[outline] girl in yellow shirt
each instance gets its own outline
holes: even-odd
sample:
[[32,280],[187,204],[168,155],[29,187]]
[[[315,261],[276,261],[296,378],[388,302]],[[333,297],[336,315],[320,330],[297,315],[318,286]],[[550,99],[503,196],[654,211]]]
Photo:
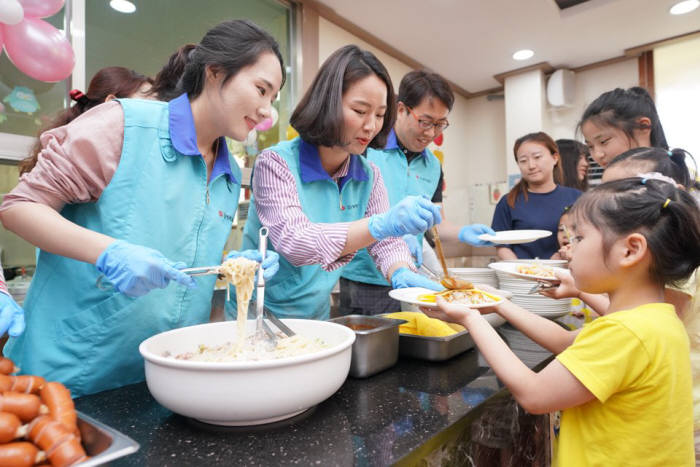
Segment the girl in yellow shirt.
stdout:
[[691,196],[671,183],[636,177],[606,183],[584,194],[570,211],[574,222],[572,259],[569,266],[577,289],[592,294],[608,293],[610,304],[606,314],[579,330],[569,331],[508,301],[480,312],[496,312],[540,345],[558,356],[544,369],[536,374],[519,360],[477,310],[461,311],[438,298],[438,310],[422,310],[430,316],[461,324],[468,329],[484,357],[521,406],[533,414],[563,410],[558,456],[560,466],[659,465],[694,466],[691,378],[688,337],[672,305],[664,303],[664,284],[684,280],[700,265],[700,210]]

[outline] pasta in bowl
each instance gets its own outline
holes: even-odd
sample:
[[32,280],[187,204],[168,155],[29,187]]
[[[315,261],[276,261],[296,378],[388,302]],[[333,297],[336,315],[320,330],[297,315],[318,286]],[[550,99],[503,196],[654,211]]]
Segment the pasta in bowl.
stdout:
[[[192,359],[178,359],[173,356],[190,352],[202,345],[216,346],[231,342],[239,330],[237,321],[210,323],[167,331],[153,336],[141,343],[139,350],[144,359],[146,380],[150,392],[160,404],[176,413],[208,423],[220,425],[254,425],[273,422],[294,416],[325,400],[339,389],[349,373],[352,345],[355,339],[354,330],[332,322],[284,318],[283,322],[298,334],[311,340],[320,339],[326,346],[304,354],[270,359],[254,360],[200,361]],[[255,320],[247,320],[244,328],[248,334],[253,334]]]

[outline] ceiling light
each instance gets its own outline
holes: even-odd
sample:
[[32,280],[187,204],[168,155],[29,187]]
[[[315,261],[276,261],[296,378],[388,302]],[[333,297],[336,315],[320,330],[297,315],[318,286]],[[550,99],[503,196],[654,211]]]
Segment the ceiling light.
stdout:
[[534,51],[533,51],[529,49],[521,49],[523,50],[516,51],[512,56],[513,59],[518,60],[526,60],[534,56]]
[[122,13],[132,13],[136,11],[136,6],[131,1],[127,0],[110,0],[110,6],[115,10]]
[[700,6],[700,0],[685,0],[677,3],[670,8],[669,12],[674,15],[680,15],[688,13],[696,9]]

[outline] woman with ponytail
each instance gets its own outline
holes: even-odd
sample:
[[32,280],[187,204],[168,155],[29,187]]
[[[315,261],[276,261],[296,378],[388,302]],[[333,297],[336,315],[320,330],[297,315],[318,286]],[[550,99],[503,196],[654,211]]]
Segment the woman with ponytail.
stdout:
[[514,156],[521,173],[521,179],[506,196],[501,199],[496,207],[492,222],[492,228],[497,231],[527,229],[547,230],[553,232],[551,236],[528,243],[513,245],[509,247],[502,245],[497,247],[499,259],[528,259],[533,258],[548,259],[558,252],[557,234],[560,215],[566,206],[572,205],[581,194],[579,190],[561,185],[562,172],[557,145],[551,137],[542,131],[521,136],[514,144]]
[[653,99],[643,87],[633,87],[626,90],[619,88],[603,93],[587,107],[578,125],[590,150],[593,159],[604,168],[617,156],[630,149],[641,147],[654,147],[668,150],[669,148]]
[[[9,340],[5,351],[24,371],[66,384],[76,397],[144,380],[144,368],[137,346],[147,337],[171,329],[209,321],[215,275],[194,280],[180,268],[219,264],[237,207],[242,173],[227,148],[225,136],[242,141],[253,127],[270,115],[270,108],[284,81],[285,72],[279,47],[275,39],[249,20],[224,21],[207,32],[199,44],[178,50],[154,81],[154,94],[161,100],[121,99],[91,108],[69,123],[41,134],[37,166],[23,176],[17,187],[4,197],[0,217],[5,227],[42,249],[25,303],[26,329],[23,335]],[[270,251],[261,267],[267,279],[276,272],[278,255]],[[261,260],[257,251],[233,252],[229,255]],[[78,105],[89,105],[93,97],[88,91],[88,102],[77,95]]]
[[[62,111],[46,126],[39,131],[39,135],[50,130],[67,124],[88,110],[98,105],[116,98],[146,98],[153,83],[152,79],[127,68],[115,66],[103,68],[96,73],[91,80],[86,94],[74,88],[70,93],[71,100],[75,102],[71,107]],[[36,165],[38,156],[42,149],[41,141],[38,139],[32,148],[28,157],[19,163],[19,174],[21,175],[30,171]]]

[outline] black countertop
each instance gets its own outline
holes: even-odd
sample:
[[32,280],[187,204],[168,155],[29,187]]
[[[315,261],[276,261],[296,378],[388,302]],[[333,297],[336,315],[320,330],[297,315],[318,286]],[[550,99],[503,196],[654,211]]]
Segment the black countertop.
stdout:
[[[509,397],[507,390],[502,387],[477,350],[473,349],[445,362],[439,363],[400,358],[397,365],[367,379],[348,378],[339,391],[316,407],[291,419],[259,427],[216,427],[177,415],[159,405],[151,396],[144,382],[80,398],[75,401],[77,409],[131,437],[141,445],[139,451],[111,463],[118,466],[247,465],[343,465],[385,465],[395,463],[411,464],[430,452],[476,415],[488,402]],[[540,366],[549,357],[543,354],[536,362],[530,359],[530,367]]]

